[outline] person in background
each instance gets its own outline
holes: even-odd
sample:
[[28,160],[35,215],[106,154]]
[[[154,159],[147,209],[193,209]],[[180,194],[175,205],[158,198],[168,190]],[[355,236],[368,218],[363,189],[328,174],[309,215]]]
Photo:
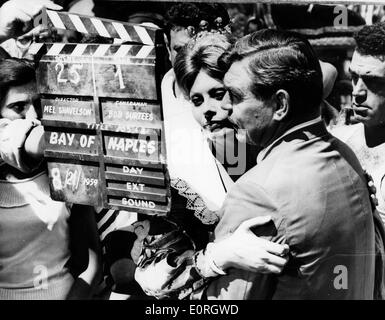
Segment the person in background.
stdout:
[[333,127],[340,126],[357,123],[352,118],[353,113],[352,106],[352,85],[350,80],[339,80],[335,85],[331,94],[327,99],[330,104],[335,107],[332,115],[330,115],[330,126],[331,131]]
[[385,80],[385,64],[383,60],[385,56],[385,23],[378,23],[378,24],[363,27],[355,36],[357,46],[354,52],[350,66],[350,70],[352,81],[352,106],[353,113],[351,120],[359,123],[354,125],[335,128],[332,133],[350,146],[357,155],[362,164],[373,177],[375,185],[377,189],[377,196],[379,203],[377,208],[385,223],[385,200],[384,196],[385,190],[384,180],[385,172],[385,94],[384,86]]
[[248,20],[246,15],[242,13],[237,13],[231,20],[231,31],[233,35],[237,38],[239,38],[243,37],[246,33],[247,24]]
[[0,248],[0,299],[18,299],[22,300],[37,299],[86,299],[92,297],[94,287],[100,279],[100,251],[93,209],[54,201],[50,198],[49,183],[46,165],[41,157],[42,128],[39,121],[41,114],[33,64],[29,61],[12,58],[0,60],[0,154],[2,161],[0,167]]
[[[2,197],[0,225],[3,231],[1,235],[1,296],[5,299],[83,299],[92,297],[93,289],[99,280],[100,270],[100,253],[93,210],[88,207],[66,204],[54,201],[50,198],[46,166],[42,160],[42,127],[39,120],[40,110],[33,64],[27,60],[9,59],[9,55],[4,55],[1,61],[1,77],[0,102],[1,106],[0,127],[0,166]],[[40,13],[43,6],[54,11],[63,8],[48,0],[39,0],[27,1],[12,0],[4,3],[0,8],[0,41],[16,38],[22,41],[43,35],[45,31],[39,27],[33,28],[33,21]]]
[[255,17],[253,17],[248,19],[245,29],[245,35],[252,33],[261,29],[266,28],[262,19]]
[[385,236],[384,226],[385,220],[385,88],[385,23],[381,22],[370,26],[365,26],[355,34],[356,46],[349,69],[351,74],[353,91],[352,96],[352,111],[351,120],[358,123],[353,125],[336,127],[332,133],[350,146],[356,154],[362,165],[373,178],[375,188],[378,201],[375,217],[377,258],[380,272],[376,272],[376,299],[385,299],[385,254],[384,250]]

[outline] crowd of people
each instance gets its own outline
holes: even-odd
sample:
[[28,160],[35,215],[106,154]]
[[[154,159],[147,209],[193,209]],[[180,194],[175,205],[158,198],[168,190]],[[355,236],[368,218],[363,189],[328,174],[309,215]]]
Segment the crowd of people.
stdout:
[[[385,102],[385,22],[363,26],[355,35],[356,46],[350,66],[352,93],[348,106],[353,124],[332,126],[327,110],[333,108],[325,100],[333,90],[338,70],[329,63],[321,61],[307,39],[303,35],[278,28],[267,28],[258,19],[249,24],[247,35],[232,32],[230,14],[219,4],[176,3],[171,5],[166,14],[164,27],[171,68],[162,79],[161,89],[168,167],[171,183],[172,209],[166,217],[138,216],[131,224],[108,234],[102,244],[98,235],[97,208],[54,201],[50,197],[47,167],[41,152],[44,148],[39,100],[34,65],[31,61],[13,57],[11,52],[1,51],[0,63],[0,299],[317,299],[385,299],[385,293]],[[40,26],[33,28],[31,23],[44,6],[53,10],[62,10],[60,6],[48,0],[9,0],[0,9],[0,42],[12,39],[17,42],[43,37],[46,32]],[[137,14],[130,19],[139,23],[155,23],[148,16]]]

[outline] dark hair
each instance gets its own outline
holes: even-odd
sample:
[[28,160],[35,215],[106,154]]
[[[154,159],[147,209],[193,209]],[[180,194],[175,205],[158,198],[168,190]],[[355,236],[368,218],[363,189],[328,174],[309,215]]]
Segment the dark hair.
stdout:
[[230,21],[230,19],[226,9],[223,5],[219,4],[193,3],[185,2],[172,5],[165,15],[166,23],[166,33],[169,40],[170,40],[170,30],[176,30],[182,28],[186,28],[190,26],[195,28],[195,31],[199,29],[200,22],[203,20],[207,21],[209,25],[209,29],[214,27],[215,21],[218,17],[222,17],[222,24],[227,25]]
[[31,61],[23,59],[11,58],[7,58],[3,59],[0,59],[0,100],[2,100],[6,94],[10,87],[24,85],[36,80],[35,74],[35,70],[34,63]]
[[176,76],[176,80],[183,93],[188,96],[197,76],[202,69],[211,77],[220,81],[222,81],[225,73],[225,71],[218,67],[218,60],[226,50],[228,50],[231,45],[234,41],[230,34],[206,33],[190,40],[177,54],[174,65],[174,71]]
[[266,27],[262,19],[253,17],[255,18],[250,18],[247,23],[245,29],[245,35],[251,33],[250,28],[251,25],[253,24],[257,25],[257,30],[262,30],[260,29],[266,28]]
[[0,59],[9,58],[11,58],[10,54],[2,47],[0,47]]
[[238,40],[230,52],[224,54],[219,60],[219,66],[224,70],[228,70],[233,62],[248,59],[248,68],[252,78],[251,91],[256,98],[269,99],[278,89],[284,89],[289,93],[291,105],[294,106],[293,113],[314,113],[321,103],[323,87],[322,80],[322,73],[319,61],[309,42],[299,34],[291,32],[268,29],[257,31]]
[[363,55],[378,56],[385,58],[385,22],[381,22],[383,23],[378,23],[362,27],[354,36],[356,43],[356,49],[359,53]]

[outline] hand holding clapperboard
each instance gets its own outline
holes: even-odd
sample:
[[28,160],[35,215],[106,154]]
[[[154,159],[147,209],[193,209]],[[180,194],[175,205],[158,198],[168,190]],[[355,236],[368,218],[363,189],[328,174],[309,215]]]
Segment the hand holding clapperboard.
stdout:
[[35,22],[50,30],[74,30],[83,34],[115,39],[122,44],[96,44],[32,43],[29,52],[38,61],[37,78],[38,88],[41,95],[42,121],[44,128],[45,149],[44,156],[47,160],[52,198],[56,200],[102,207],[115,210],[124,210],[153,215],[166,215],[171,206],[170,191],[170,181],[167,169],[164,138],[163,116],[160,89],[162,66],[159,62],[159,50],[163,50],[163,35],[158,29],[92,17],[78,15],[44,9]]

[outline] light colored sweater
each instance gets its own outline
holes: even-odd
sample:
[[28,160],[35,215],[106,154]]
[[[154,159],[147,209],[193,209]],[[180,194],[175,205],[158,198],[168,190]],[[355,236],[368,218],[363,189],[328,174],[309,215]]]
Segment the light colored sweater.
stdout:
[[14,182],[0,180],[0,300],[5,299],[64,299],[73,283],[73,279],[65,265],[70,256],[69,247],[69,235],[68,224],[69,210],[64,203],[54,201],[50,198],[48,176],[43,172],[31,178]]

